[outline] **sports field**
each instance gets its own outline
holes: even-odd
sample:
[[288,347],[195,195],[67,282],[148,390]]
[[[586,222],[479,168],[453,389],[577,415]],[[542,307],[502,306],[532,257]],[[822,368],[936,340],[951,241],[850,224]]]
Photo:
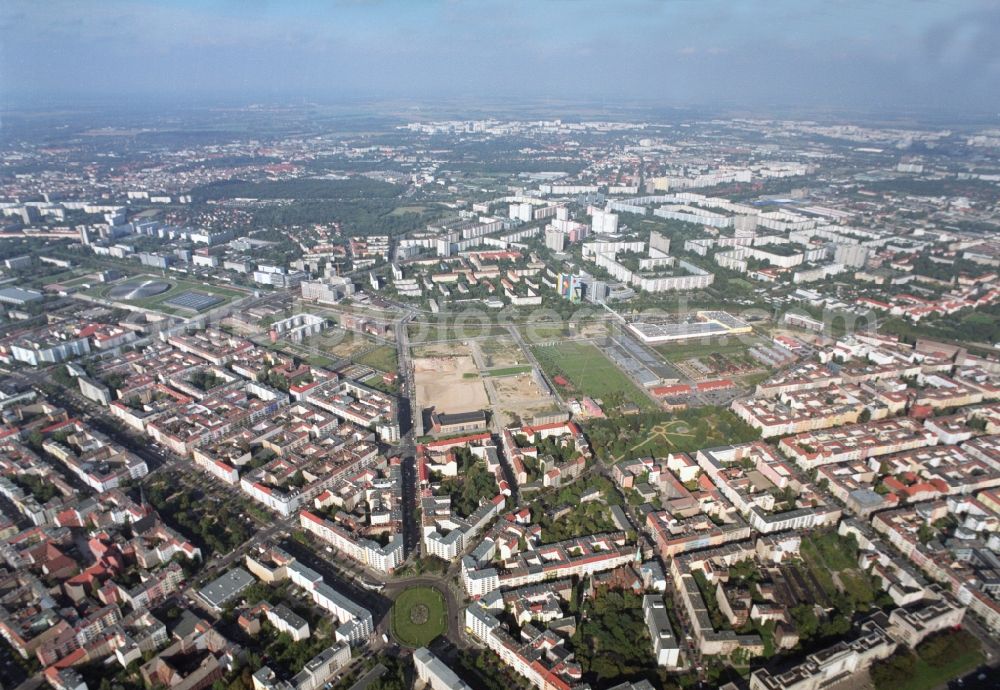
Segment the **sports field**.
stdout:
[[425,646],[445,632],[447,627],[446,608],[443,595],[432,587],[412,587],[402,592],[396,599],[393,605],[391,614],[392,632],[401,644],[412,647],[420,647]]
[[552,345],[534,347],[533,351],[541,366],[550,378],[560,375],[569,380],[574,388],[584,395],[602,400],[604,404],[614,407],[626,402],[633,402],[643,410],[653,410],[657,409],[653,402],[620,370],[595,346],[588,342],[562,342]]

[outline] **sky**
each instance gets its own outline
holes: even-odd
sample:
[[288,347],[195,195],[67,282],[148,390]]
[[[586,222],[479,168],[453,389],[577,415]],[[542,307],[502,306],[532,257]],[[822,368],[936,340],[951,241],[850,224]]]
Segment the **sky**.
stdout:
[[884,112],[923,110],[960,114],[1000,114],[1000,0],[323,0],[1,0],[0,5],[0,103],[9,108],[43,99],[56,103],[87,97],[109,102],[171,99],[270,102],[297,99],[334,102],[348,98],[523,100],[549,99],[733,108],[759,112],[786,107]]

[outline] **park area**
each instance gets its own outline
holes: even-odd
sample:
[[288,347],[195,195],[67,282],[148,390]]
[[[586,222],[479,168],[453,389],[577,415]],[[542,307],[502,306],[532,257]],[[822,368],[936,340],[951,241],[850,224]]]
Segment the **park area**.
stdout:
[[[610,505],[622,505],[623,500],[611,480],[596,473],[561,488],[556,492],[545,492],[531,503],[533,523],[541,527],[541,543],[547,544],[604,532],[613,532],[618,530],[611,513]],[[601,500],[581,500],[583,496],[597,488],[602,494]]]
[[[858,567],[859,546],[853,535],[845,537],[834,531],[825,530],[803,535],[800,548],[801,560],[791,565],[787,580],[793,588],[795,582],[807,583],[808,594],[795,596],[803,603],[794,606],[790,601],[786,603],[800,637],[804,640],[823,640],[848,634],[857,614],[867,615],[871,611],[892,604],[891,600],[880,588],[876,579]],[[823,607],[831,611],[827,617],[817,617],[812,601],[821,602]]]
[[595,346],[589,342],[570,341],[532,348],[534,353],[545,373],[559,386],[562,378],[569,384],[562,387],[564,392],[570,393],[574,392],[601,400],[606,411],[613,411],[630,402],[644,411],[656,410],[656,406],[644,393]]
[[746,442],[757,439],[759,434],[727,409],[713,406],[705,406],[672,413],[663,412],[635,415],[626,417],[592,420],[587,425],[588,435],[596,456],[606,463],[646,456],[663,457],[670,453],[692,452],[700,449]]
[[443,594],[430,587],[413,587],[405,590],[396,598],[392,608],[391,618],[393,634],[401,644],[414,648],[426,646],[445,631],[447,627],[447,612]]
[[829,596],[835,597],[838,592],[843,593],[853,607],[865,610],[876,600],[878,589],[872,578],[857,567],[857,546],[855,541],[841,536],[833,532],[816,532],[802,539],[801,552],[804,563]]

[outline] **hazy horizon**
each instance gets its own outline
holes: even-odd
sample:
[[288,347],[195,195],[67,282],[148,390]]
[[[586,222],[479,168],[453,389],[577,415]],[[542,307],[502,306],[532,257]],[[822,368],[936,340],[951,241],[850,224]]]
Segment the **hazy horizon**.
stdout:
[[995,115],[1000,111],[1000,5],[985,0],[864,2],[860,0],[831,0],[827,2],[640,0],[601,2],[589,0],[403,2],[399,0],[352,0],[282,3],[267,0],[159,3],[125,0],[38,3],[8,0],[0,11],[0,91],[5,109],[40,103],[93,102],[134,106],[162,102],[327,102],[350,99],[477,100],[496,103],[512,99],[651,104],[660,107],[709,107],[757,112],[845,110]]

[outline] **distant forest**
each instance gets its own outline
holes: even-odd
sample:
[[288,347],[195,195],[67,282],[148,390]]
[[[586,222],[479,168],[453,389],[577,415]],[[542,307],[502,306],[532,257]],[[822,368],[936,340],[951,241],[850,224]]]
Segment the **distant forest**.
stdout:
[[408,212],[400,214],[392,214],[397,205],[393,200],[373,198],[355,201],[338,201],[318,200],[294,202],[286,205],[264,207],[254,211],[254,226],[260,228],[299,226],[312,224],[341,223],[345,235],[396,235],[420,229],[438,217],[441,213],[424,213]]
[[232,198],[251,198],[267,200],[287,199],[292,200],[338,200],[363,198],[370,199],[389,199],[397,197],[404,190],[400,186],[381,181],[364,178],[354,178],[342,180],[333,180],[310,178],[288,180],[256,182],[237,180],[219,181],[191,189],[191,195],[194,201],[199,202]]
[[303,178],[291,180],[254,182],[238,180],[221,181],[192,189],[191,194],[196,203],[222,199],[247,198],[289,202],[253,209],[253,225],[258,228],[301,226],[311,224],[340,223],[348,235],[400,234],[418,229],[435,219],[440,213],[392,213],[401,203],[398,199],[403,190],[401,186],[365,178],[337,180]]

